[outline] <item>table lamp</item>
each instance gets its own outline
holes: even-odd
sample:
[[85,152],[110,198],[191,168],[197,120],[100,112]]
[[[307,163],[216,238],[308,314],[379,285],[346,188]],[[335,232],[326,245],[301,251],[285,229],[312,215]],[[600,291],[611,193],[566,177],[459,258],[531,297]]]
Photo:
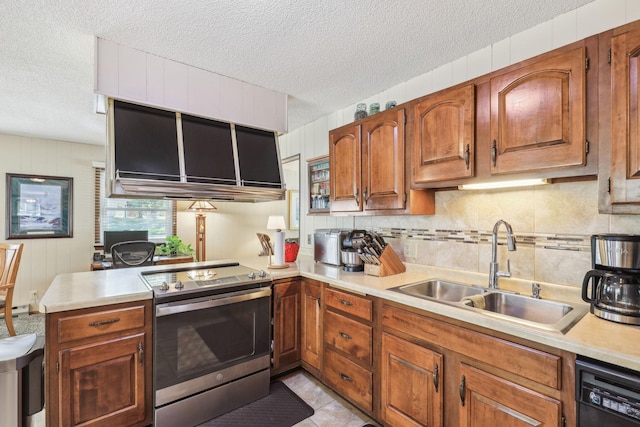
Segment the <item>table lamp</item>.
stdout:
[[284,254],[285,234],[282,230],[286,228],[285,220],[283,216],[269,216],[267,226],[267,230],[276,230],[274,233],[274,242],[273,246],[274,256],[274,262],[268,266],[270,268],[285,268],[289,266],[284,261]]

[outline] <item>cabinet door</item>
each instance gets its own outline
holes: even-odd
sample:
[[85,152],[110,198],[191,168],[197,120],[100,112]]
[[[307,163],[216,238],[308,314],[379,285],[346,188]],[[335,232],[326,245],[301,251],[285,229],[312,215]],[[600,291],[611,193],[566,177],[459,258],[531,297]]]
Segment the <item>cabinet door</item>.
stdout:
[[275,372],[280,368],[298,362],[301,356],[300,337],[301,296],[300,281],[295,280],[287,282],[275,284],[273,288],[273,367]]
[[454,90],[450,90],[422,101],[414,106],[413,181],[417,183],[421,183],[470,177],[474,176],[475,128],[475,86],[471,84]]
[[491,79],[491,174],[498,174],[530,171],[586,165],[585,121],[586,107],[586,91],[585,48],[581,47],[566,53],[526,66]]
[[611,44],[611,87],[612,97],[611,148],[611,177],[610,190],[612,203],[640,203],[640,89],[639,85],[640,71],[639,61],[640,51],[640,28],[614,37]]
[[302,341],[301,356],[303,361],[315,369],[320,370],[321,366],[322,340],[322,313],[320,304],[321,294],[321,285],[304,280],[302,287]]
[[443,426],[442,412],[443,404],[443,382],[442,377],[443,359],[442,355],[384,332],[382,336],[381,397],[381,417],[384,422],[393,426]]
[[467,427],[523,426],[559,426],[562,418],[562,402],[541,394],[465,364],[461,364],[460,373],[461,377],[460,390],[460,425]]
[[362,205],[361,158],[361,125],[355,125],[340,128],[329,133],[330,144],[330,193],[331,201],[330,205],[331,211],[352,212],[362,211]]
[[134,425],[145,419],[145,390],[144,357],[145,333],[134,335],[107,340],[94,344],[76,347],[60,351],[59,355],[60,367],[58,376],[60,387],[57,397],[60,410],[59,426],[117,426]]
[[387,112],[377,114],[362,124],[362,186],[361,199],[365,210],[392,209],[404,209],[405,205],[405,139],[404,135],[405,121],[405,109],[393,109]]

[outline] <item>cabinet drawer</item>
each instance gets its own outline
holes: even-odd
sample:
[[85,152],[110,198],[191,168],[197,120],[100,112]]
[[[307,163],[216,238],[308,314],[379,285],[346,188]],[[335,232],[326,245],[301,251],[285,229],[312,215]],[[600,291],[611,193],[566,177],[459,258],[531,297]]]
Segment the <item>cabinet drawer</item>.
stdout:
[[470,355],[475,359],[501,369],[557,390],[561,390],[561,371],[562,361],[560,356],[549,353],[453,325],[408,311],[390,306],[384,305],[382,311],[382,325],[385,330],[396,330],[433,344],[450,349],[458,353]]
[[333,387],[342,395],[363,409],[370,411],[372,410],[372,386],[373,382],[372,373],[345,358],[330,350],[326,350],[324,356],[324,375],[325,381]]
[[70,316],[58,319],[58,342],[62,343],[91,337],[95,337],[128,330],[130,329],[143,328],[145,324],[145,307],[141,305],[132,307],[113,310],[101,311],[73,316]]
[[324,339],[325,343],[335,348],[352,356],[368,366],[372,366],[372,348],[373,332],[371,327],[345,317],[327,310],[325,318]]
[[363,319],[368,321],[372,321],[372,301],[355,295],[327,287],[325,291],[325,300],[326,306],[336,309]]

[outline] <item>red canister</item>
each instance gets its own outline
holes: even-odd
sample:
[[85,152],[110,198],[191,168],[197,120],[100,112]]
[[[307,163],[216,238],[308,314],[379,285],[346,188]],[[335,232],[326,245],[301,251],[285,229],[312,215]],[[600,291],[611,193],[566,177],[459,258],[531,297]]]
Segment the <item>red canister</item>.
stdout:
[[299,245],[298,242],[294,241],[286,241],[285,244],[285,262],[295,262],[296,260],[299,249]]

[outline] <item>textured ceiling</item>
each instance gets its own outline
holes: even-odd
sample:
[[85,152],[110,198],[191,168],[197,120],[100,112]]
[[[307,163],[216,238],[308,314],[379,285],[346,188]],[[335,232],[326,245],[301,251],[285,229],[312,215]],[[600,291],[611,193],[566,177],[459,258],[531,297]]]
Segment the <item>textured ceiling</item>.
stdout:
[[133,48],[288,94],[289,98],[289,130],[296,128],[479,49],[588,3],[594,0],[219,0],[106,0],[0,0],[0,133],[23,135],[103,145],[106,138],[105,117],[94,113],[93,79],[94,35]]

